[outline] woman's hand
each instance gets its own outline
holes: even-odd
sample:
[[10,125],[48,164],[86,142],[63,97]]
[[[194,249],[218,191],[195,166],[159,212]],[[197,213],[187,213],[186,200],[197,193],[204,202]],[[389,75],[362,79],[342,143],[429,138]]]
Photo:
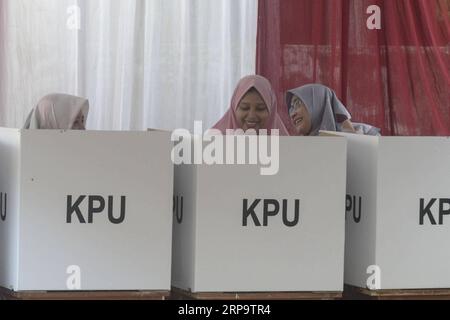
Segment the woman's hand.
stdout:
[[343,122],[341,126],[342,127],[342,131],[344,132],[351,133],[357,133],[352,124],[350,120],[347,120]]

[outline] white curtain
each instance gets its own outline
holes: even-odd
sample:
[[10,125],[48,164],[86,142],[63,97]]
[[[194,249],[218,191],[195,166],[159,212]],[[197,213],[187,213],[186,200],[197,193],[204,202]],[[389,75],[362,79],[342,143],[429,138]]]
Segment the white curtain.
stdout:
[[140,130],[148,128],[168,129],[185,128],[192,130],[195,120],[202,120],[206,128],[212,126],[223,114],[227,108],[235,85],[242,76],[255,73],[257,16],[257,0],[34,0],[0,0],[0,72],[0,126],[21,127],[29,111],[41,97],[49,93],[59,92],[87,97],[90,101],[91,109],[87,128],[98,130]]

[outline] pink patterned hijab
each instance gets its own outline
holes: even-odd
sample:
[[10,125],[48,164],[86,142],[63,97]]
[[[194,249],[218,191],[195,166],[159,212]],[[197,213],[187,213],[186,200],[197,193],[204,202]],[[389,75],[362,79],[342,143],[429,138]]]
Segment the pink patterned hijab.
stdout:
[[266,78],[256,75],[250,75],[241,79],[236,88],[233,95],[230,108],[223,117],[213,128],[219,130],[225,135],[227,129],[235,130],[241,128],[236,118],[235,113],[241,101],[248,91],[253,88],[256,89],[261,96],[267,106],[269,113],[269,118],[264,129],[268,130],[269,135],[271,129],[278,129],[280,136],[288,135],[287,130],[280,118],[277,112],[277,100],[270,83]]

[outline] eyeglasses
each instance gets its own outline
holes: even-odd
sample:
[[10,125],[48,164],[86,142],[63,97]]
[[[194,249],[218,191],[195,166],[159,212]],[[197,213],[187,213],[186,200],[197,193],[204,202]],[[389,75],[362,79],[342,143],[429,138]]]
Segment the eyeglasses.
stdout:
[[299,111],[300,111],[301,107],[303,106],[301,102],[297,101],[299,102],[292,104],[290,108],[288,110],[289,116],[291,116],[295,113]]
[[294,113],[298,112],[300,111],[302,107],[306,107],[304,103],[300,98],[295,95],[293,95],[291,100],[290,102],[290,106],[288,110],[288,114],[292,117]]

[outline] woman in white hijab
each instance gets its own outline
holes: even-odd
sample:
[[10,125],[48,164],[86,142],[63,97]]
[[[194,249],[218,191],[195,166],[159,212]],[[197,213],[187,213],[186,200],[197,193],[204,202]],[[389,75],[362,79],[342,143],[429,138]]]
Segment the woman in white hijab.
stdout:
[[80,97],[62,94],[51,94],[41,99],[36,107],[32,110],[25,123],[24,129],[43,129],[74,130],[86,130],[85,125],[89,109],[89,104],[88,100]]
[[289,115],[298,136],[312,136],[319,135],[319,131],[339,131],[371,135],[379,135],[380,131],[379,129],[366,124],[352,123],[350,114],[343,104],[337,97],[334,91],[327,87],[319,84],[311,84],[288,91],[286,99]]

